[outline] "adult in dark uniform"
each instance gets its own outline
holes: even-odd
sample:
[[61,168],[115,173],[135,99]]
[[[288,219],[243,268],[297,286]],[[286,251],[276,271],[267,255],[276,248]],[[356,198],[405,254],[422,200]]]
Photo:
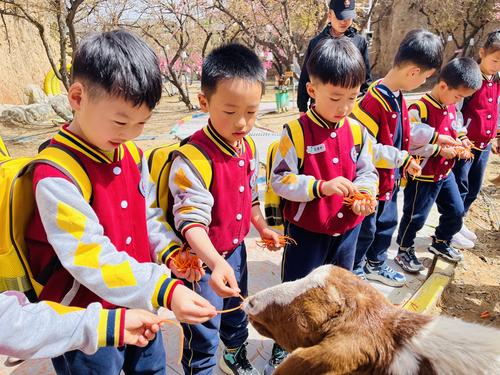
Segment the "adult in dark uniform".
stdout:
[[347,37],[358,48],[362,55],[366,66],[366,80],[360,89],[363,95],[372,81],[371,76],[368,52],[368,44],[366,38],[360,35],[352,25],[355,14],[355,0],[331,0],[329,4],[329,11],[328,16],[329,22],[323,31],[313,38],[309,43],[305,57],[299,81],[298,90],[297,105],[301,114],[306,112],[308,108],[310,98],[306,89],[306,84],[309,80],[309,75],[307,71],[307,62],[311,53],[316,45],[323,39],[328,38],[336,38]]

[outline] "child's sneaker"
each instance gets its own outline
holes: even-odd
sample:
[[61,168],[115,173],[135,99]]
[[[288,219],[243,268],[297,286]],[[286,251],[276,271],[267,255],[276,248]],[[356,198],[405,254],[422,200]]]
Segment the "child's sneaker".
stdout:
[[362,266],[353,269],[352,273],[359,278],[366,281],[367,279],[366,275]]
[[432,236],[432,245],[428,248],[429,252],[442,257],[452,262],[459,262],[463,260],[463,254],[458,250],[451,246],[448,241],[439,240]]
[[286,358],[288,354],[288,352],[281,347],[275,343],[273,345],[272,351],[272,355],[270,359],[266,365],[264,369],[264,375],[270,375],[273,373],[277,366],[281,364]]
[[474,242],[468,239],[463,235],[462,235],[460,231],[453,236],[451,243],[452,246],[458,248],[465,249],[469,249],[474,247]]
[[477,235],[469,229],[467,227],[465,224],[463,224],[460,231],[458,232],[462,235],[467,239],[473,242],[475,242],[477,239]]
[[258,371],[254,368],[247,358],[247,352],[246,347],[249,343],[245,343],[238,348],[233,350],[224,349],[224,350],[219,362],[219,366],[224,373],[230,375],[260,375]]
[[384,263],[374,265],[367,262],[364,268],[364,271],[368,280],[378,281],[386,285],[394,287],[400,287],[404,285],[406,281],[406,277],[402,274],[394,270],[388,266],[387,262],[382,262]]
[[411,273],[418,273],[426,268],[423,265],[416,256],[414,246],[408,248],[404,248],[400,247],[398,251],[398,255],[394,259],[396,264],[397,264],[405,271]]

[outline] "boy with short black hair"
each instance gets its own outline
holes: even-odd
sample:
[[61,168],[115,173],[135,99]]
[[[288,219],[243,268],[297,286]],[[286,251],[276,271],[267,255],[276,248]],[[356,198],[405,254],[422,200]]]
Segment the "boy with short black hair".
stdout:
[[[393,270],[387,263],[387,251],[397,224],[397,194],[403,171],[413,175],[419,175],[421,168],[408,152],[410,141],[410,124],[406,104],[402,90],[413,90],[420,86],[442,65],[443,44],[437,36],[423,29],[417,29],[407,33],[400,45],[394,59],[393,66],[384,78],[372,85],[363,99],[354,108],[353,114],[366,128],[374,140],[374,161],[379,173],[379,194],[377,211],[363,221],[357,245],[354,271],[359,277],[379,281],[390,286],[402,286],[406,280],[404,275]],[[425,144],[432,140],[435,134],[430,128],[414,133],[411,141],[421,144]]]
[[216,363],[215,356],[220,338],[225,346],[219,365],[226,374],[259,374],[247,358],[248,318],[239,307],[241,303],[240,295],[247,296],[247,257],[244,239],[253,223],[262,238],[273,240],[276,250],[279,246],[278,234],[268,228],[260,210],[257,191],[258,159],[253,141],[248,135],[255,123],[265,81],[265,72],[261,62],[254,52],[241,45],[231,44],[214,49],[203,62],[201,84],[201,92],[198,96],[201,109],[210,114],[208,125],[191,136],[188,142],[201,152],[210,163],[207,167],[213,175],[208,187],[200,175],[208,170],[198,171],[191,156],[180,153],[174,154],[168,183],[173,197],[173,214],[176,228],[192,250],[208,267],[206,273],[194,287],[196,291],[209,300],[219,310],[235,310],[217,316],[204,324],[184,325],[186,343],[182,363],[186,374],[211,374]]
[[[296,242],[285,246],[282,263],[282,282],[292,281],[304,277],[317,267],[326,264],[334,264],[352,271],[357,239],[362,219],[373,212],[378,183],[378,176],[372,161],[372,141],[363,126],[356,121],[347,117],[351,112],[366,76],[362,57],[354,45],[347,39],[326,39],[318,44],[312,53],[307,65],[311,81],[307,85],[308,94],[315,99],[315,103],[304,116],[285,125],[273,165],[271,180],[273,190],[284,199],[284,214],[286,234]],[[264,371],[269,375],[285,356],[284,350],[275,344],[271,359]],[[365,199],[355,200],[351,208],[344,204],[344,199],[361,192],[367,194]]]
[[[450,244],[452,237],[461,229],[464,212],[464,206],[452,170],[457,153],[454,147],[443,147],[431,143],[424,145],[411,144],[410,153],[423,157],[421,162],[422,174],[408,180],[404,190],[404,201],[403,214],[399,226],[397,240],[399,250],[395,262],[406,271],[414,274],[425,269],[416,256],[413,246],[416,234],[424,225],[432,206],[436,202],[440,215],[439,224],[436,228],[429,251],[434,254],[441,256],[453,262],[457,262],[463,259],[463,255]],[[455,105],[466,97],[470,96],[481,87],[482,78],[478,64],[470,58],[458,58],[451,61],[441,70],[438,81],[430,93],[425,95],[418,101],[409,107],[409,113],[411,124],[417,124],[424,123],[429,125],[440,135],[447,135],[457,139],[462,132],[463,123],[457,114]]]
[[[142,152],[131,141],[142,133],[144,126],[161,96],[161,77],[158,58],[154,52],[142,39],[127,31],[118,30],[91,35],[82,40],[73,58],[72,83],[68,91],[68,97],[75,117],[53,137],[48,147],[60,148],[73,157],[85,170],[92,190],[90,201],[86,200],[70,175],[55,164],[36,164],[33,173],[33,186],[36,203],[35,213],[27,229],[28,261],[36,281],[44,285],[39,298],[83,308],[94,302],[99,302],[106,308],[123,306],[153,311],[163,306],[172,309],[179,320],[194,323],[205,321],[216,314],[214,307],[180,282],[169,277],[167,268],[153,263],[166,251],[179,245],[172,230],[160,221],[163,211],[149,208],[155,197],[155,186],[151,183],[146,160],[142,156]],[[126,345],[119,349],[110,347],[102,348],[91,356],[75,350],[52,360],[57,374],[118,374],[122,369],[126,372],[164,373],[166,365],[162,339],[160,333],[145,349]],[[118,317],[110,327],[115,327],[124,323]]]

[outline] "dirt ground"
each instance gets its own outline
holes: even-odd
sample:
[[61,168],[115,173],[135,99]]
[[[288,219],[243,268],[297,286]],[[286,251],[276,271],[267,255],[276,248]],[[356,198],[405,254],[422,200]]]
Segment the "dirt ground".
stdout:
[[[500,157],[496,155],[491,155],[483,188],[478,198],[471,208],[465,222],[470,229],[475,231],[478,237],[475,248],[464,251],[465,261],[457,266],[453,280],[445,291],[440,307],[443,313],[462,318],[468,321],[485,323],[500,327],[500,186],[492,184],[491,180],[499,176],[500,166]],[[485,311],[489,312],[490,317],[481,319],[480,315]]]

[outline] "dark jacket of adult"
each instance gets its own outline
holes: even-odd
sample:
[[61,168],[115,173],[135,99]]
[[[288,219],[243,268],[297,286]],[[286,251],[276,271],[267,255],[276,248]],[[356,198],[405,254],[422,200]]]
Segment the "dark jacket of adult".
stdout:
[[[297,105],[300,112],[307,112],[308,106],[309,96],[306,89],[306,84],[309,80],[309,75],[307,71],[307,62],[312,52],[318,43],[325,38],[332,37],[330,33],[331,25],[329,23],[325,29],[310,41],[308,46],[300,76],[298,88]],[[347,38],[348,37],[359,50],[364,60],[366,68],[366,81],[361,87],[361,91],[364,95],[372,81],[370,69],[368,50],[368,44],[365,38],[357,32],[357,30],[353,27],[349,27],[344,34]]]

